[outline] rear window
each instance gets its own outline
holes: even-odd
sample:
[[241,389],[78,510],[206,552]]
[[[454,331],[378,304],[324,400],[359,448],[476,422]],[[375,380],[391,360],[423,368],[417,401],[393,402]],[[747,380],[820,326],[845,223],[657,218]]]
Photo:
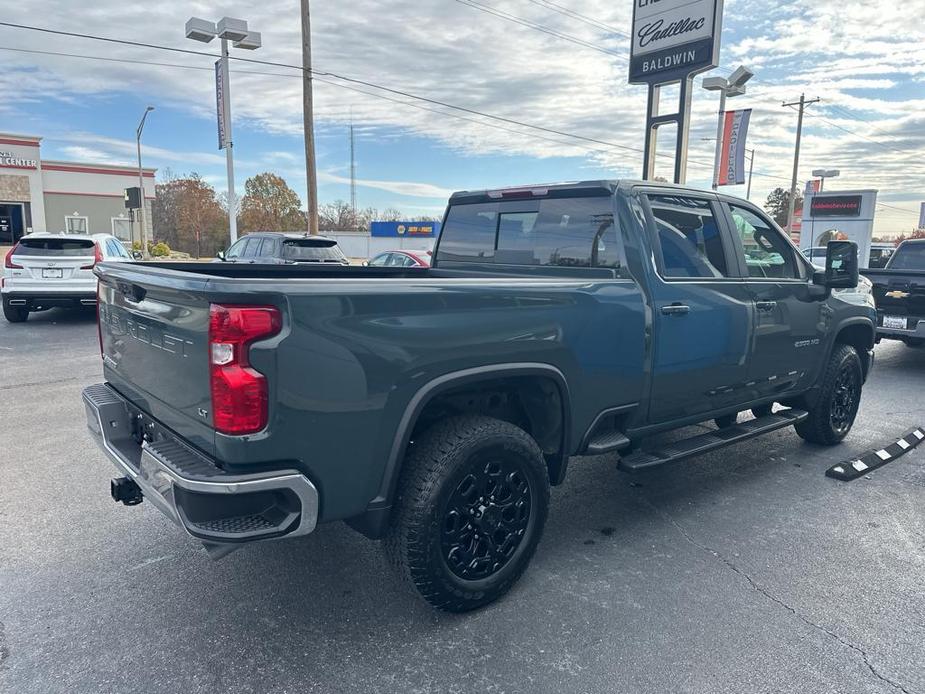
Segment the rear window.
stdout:
[[550,198],[537,201],[512,201],[456,205],[450,207],[440,238],[437,254],[439,261],[483,262],[513,265],[616,268],[621,265],[611,197],[588,198]]
[[888,264],[888,268],[892,269],[909,270],[925,270],[925,243],[915,243],[913,244],[901,244],[893,254]]
[[87,239],[32,238],[22,238],[14,251],[14,255],[45,256],[86,256],[94,254],[94,241]]
[[314,240],[304,240],[295,239],[283,241],[282,258],[298,262],[340,262],[346,257],[334,241],[321,242]]

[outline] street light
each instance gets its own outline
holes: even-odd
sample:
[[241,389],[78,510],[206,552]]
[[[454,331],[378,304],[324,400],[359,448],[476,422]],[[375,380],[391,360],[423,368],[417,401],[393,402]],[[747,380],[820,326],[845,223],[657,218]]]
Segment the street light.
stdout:
[[141,154],[141,137],[148,113],[154,110],[154,107],[149,105],[145,110],[136,131],[136,138],[138,169],[141,211],[140,214],[141,232],[140,236],[141,242],[141,251],[144,258],[148,258],[149,256],[147,245],[146,222],[145,195]]
[[236,49],[255,50],[261,47],[261,33],[249,30],[245,20],[225,17],[215,23],[192,16],[185,25],[185,38],[207,43],[217,36],[221,41],[221,57],[217,64],[217,76],[220,71],[222,87],[219,119],[224,122],[224,129],[220,128],[220,149],[225,149],[227,174],[229,225],[231,244],[237,240],[236,199],[234,188],[233,145],[231,122],[229,64],[228,42],[231,41]]
[[824,185],[824,180],[827,178],[833,178],[839,176],[841,170],[835,169],[814,169],[812,172],[813,177],[816,177],[820,179],[820,185],[819,192],[822,192]]
[[743,66],[739,66],[728,78],[718,77],[705,78],[702,83],[703,89],[720,92],[720,99],[714,162],[714,171],[712,189],[718,188],[721,153],[721,144],[725,111],[725,99],[745,94],[745,83],[754,76],[754,72]]

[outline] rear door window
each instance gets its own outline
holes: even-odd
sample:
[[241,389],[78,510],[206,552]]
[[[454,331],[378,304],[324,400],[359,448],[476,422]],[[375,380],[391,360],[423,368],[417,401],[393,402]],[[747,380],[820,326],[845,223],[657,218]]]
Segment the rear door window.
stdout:
[[296,262],[342,262],[346,257],[337,245],[336,241],[308,239],[288,239],[283,242],[283,258]]
[[517,201],[451,206],[441,233],[438,258],[445,261],[493,262],[497,264],[535,266],[619,268],[620,258],[611,196],[596,197],[548,198],[537,201]]
[[261,257],[270,258],[278,257],[279,251],[280,239],[275,237],[265,237],[261,246],[259,254]]
[[257,256],[259,247],[261,243],[262,239],[258,237],[252,237],[247,239],[246,238],[246,243],[240,257],[245,258],[253,258]]
[[665,278],[721,278],[730,276],[727,264],[727,249],[710,200],[681,195],[651,195],[648,199],[656,227],[659,248],[661,271]]
[[89,239],[30,238],[24,237],[18,243],[13,255],[40,256],[69,256],[74,257],[94,255],[94,242]]

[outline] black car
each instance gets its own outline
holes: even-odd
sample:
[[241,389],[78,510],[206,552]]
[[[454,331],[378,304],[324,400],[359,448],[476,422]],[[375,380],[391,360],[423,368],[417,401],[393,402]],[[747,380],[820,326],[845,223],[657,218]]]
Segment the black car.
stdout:
[[293,233],[275,232],[255,232],[247,234],[235,242],[228,250],[217,255],[218,259],[225,262],[271,264],[298,264],[305,263],[350,265],[349,261],[339,247],[335,239],[323,236]]

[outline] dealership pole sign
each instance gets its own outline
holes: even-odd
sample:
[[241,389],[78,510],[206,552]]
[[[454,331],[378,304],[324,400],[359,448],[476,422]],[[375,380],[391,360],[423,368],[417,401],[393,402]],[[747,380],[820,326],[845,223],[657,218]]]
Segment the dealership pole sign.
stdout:
[[663,84],[677,81],[689,75],[711,69],[718,65],[723,0],[634,0],[633,27],[629,80],[631,84]]
[[[629,75],[629,84],[646,84],[649,88],[643,178],[647,180],[654,178],[654,162],[658,126],[672,123],[677,126],[674,177],[675,183],[685,183],[693,75],[718,67],[723,6],[723,0],[634,0]],[[661,86],[680,82],[679,106],[676,113],[659,116],[659,94]]]

